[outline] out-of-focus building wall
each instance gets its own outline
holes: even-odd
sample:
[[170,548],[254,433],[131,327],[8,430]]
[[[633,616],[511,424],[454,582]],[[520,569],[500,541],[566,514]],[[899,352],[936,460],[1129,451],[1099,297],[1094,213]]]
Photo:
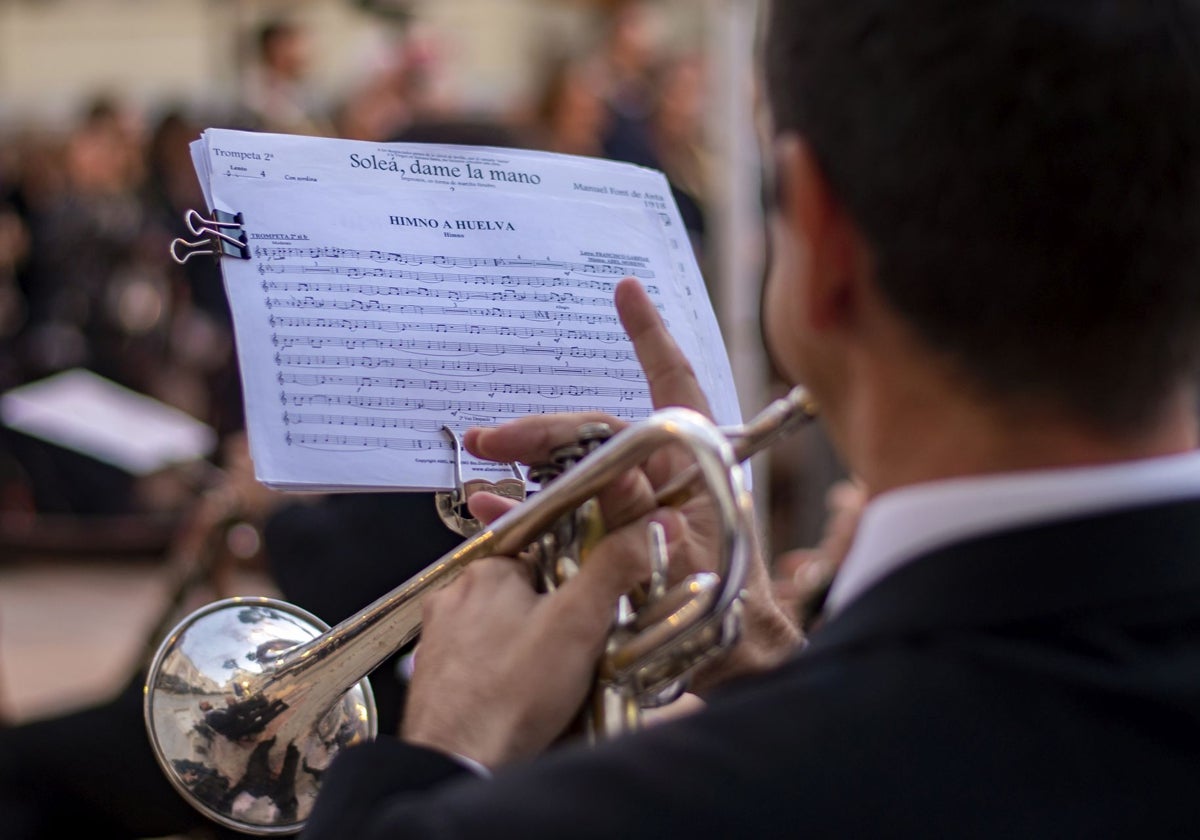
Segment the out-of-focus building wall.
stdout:
[[[19,121],[61,125],[96,93],[109,92],[148,111],[179,101],[216,111],[235,99],[244,72],[247,41],[261,21],[281,15],[308,25],[314,44],[313,93],[331,103],[384,61],[394,29],[382,18],[347,0],[0,0],[0,130]],[[444,60],[445,76],[441,81],[460,106],[471,111],[498,112],[524,96],[544,54],[573,45],[586,45],[598,35],[587,3],[569,0],[414,0],[409,5],[429,31]],[[665,42],[682,48],[702,44],[703,5],[692,0],[663,0],[657,3]]]
[[98,91],[112,91],[141,104],[177,97],[193,98],[202,95],[215,60],[212,13],[230,4],[160,0],[156,3],[127,0],[82,0],[55,2],[0,2],[0,118],[15,121],[34,117],[39,121],[61,121],[74,113],[86,98]]

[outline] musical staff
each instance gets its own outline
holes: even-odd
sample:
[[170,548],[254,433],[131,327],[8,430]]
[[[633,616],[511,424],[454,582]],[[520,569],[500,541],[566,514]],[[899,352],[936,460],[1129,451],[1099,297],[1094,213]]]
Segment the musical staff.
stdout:
[[546,309],[541,310],[470,307],[450,307],[409,304],[391,304],[375,300],[344,300],[306,296],[302,298],[267,298],[264,302],[267,309],[325,309],[382,312],[436,317],[453,316],[487,319],[510,319],[580,323],[591,325],[604,324],[620,324],[615,314]]
[[394,262],[412,265],[431,265],[470,268],[486,267],[509,268],[533,268],[614,276],[633,276],[644,279],[654,279],[655,272],[644,266],[641,261],[627,260],[620,264],[564,261],[565,260],[495,257],[473,257],[421,254],[345,248],[330,246],[302,247],[289,246],[262,246],[254,248],[254,256],[259,259],[276,260],[291,258],[364,260],[371,262]]
[[[608,301],[615,290],[616,282],[604,280],[571,278],[560,275],[546,277],[535,275],[494,275],[412,271],[399,269],[365,268],[355,266],[337,265],[283,264],[259,263],[257,269],[260,275],[272,274],[305,275],[311,274],[348,276],[354,278],[382,278],[408,280],[416,284],[437,284],[452,282],[465,285],[490,286],[505,284],[537,288],[564,287],[603,293]],[[661,288],[654,284],[644,284],[647,292],[653,296],[661,294]]]
[[571,358],[603,359],[609,361],[634,362],[637,358],[631,349],[606,347],[585,347],[566,345],[507,345],[496,343],[483,343],[460,341],[430,341],[415,339],[323,336],[313,335],[285,335],[273,334],[272,342],[275,346],[286,349],[301,346],[307,346],[319,349],[326,347],[341,347],[349,350],[362,349],[381,349],[438,354],[453,353],[468,355],[500,356],[505,354],[550,356],[556,359]]
[[352,333],[361,330],[371,330],[387,332],[426,332],[500,336],[513,338],[534,339],[544,338],[556,341],[620,343],[628,340],[624,333],[555,328],[480,324],[476,323],[466,324],[429,323],[416,321],[403,321],[295,316],[282,316],[271,314],[268,323],[273,329],[282,328],[325,329]]
[[400,368],[441,371],[449,374],[490,375],[504,373],[522,376],[553,376],[594,377],[638,381],[644,378],[641,369],[635,366],[626,368],[573,367],[546,365],[533,365],[505,362],[492,363],[488,362],[420,358],[415,359],[372,356],[344,356],[284,354],[280,353],[275,356],[276,365],[294,367],[315,367]]
[[432,289],[418,286],[410,287],[363,284],[296,281],[263,281],[263,291],[324,292],[358,294],[370,296],[402,296],[441,299],[455,301],[528,302],[600,307],[608,307],[611,302],[611,298],[587,297],[568,292],[524,292],[509,288],[466,291],[447,289]]
[[[445,424],[443,419],[413,419],[390,416],[381,416],[311,413],[290,413],[285,411],[283,417],[284,426],[309,425],[332,426],[348,426],[370,428],[391,428],[434,433],[439,433]],[[491,413],[495,408],[487,408]]]
[[[296,385],[306,387],[321,387],[330,386],[360,389],[380,388],[391,390],[426,390],[449,393],[482,393],[512,396],[528,395],[551,399],[577,399],[583,397],[603,398],[624,401],[640,401],[649,399],[647,387],[632,388],[592,385],[535,383],[531,382],[485,382],[455,379],[450,380],[313,373],[281,372],[277,376],[278,385]],[[333,399],[339,395],[323,395]]]
[[444,424],[436,420],[427,420],[390,417],[379,417],[356,415],[291,413],[285,411],[283,415],[284,426],[303,425],[329,425],[384,428],[398,428],[435,433],[440,431]]
[[[521,402],[425,399],[343,394],[298,394],[281,391],[280,400],[283,405],[296,407],[313,406],[341,406],[376,409],[388,411],[431,411],[446,415],[457,416],[461,414],[496,414],[519,416],[548,412],[544,403]],[[649,409],[625,408],[614,408],[610,405],[592,404],[572,404],[568,410],[590,412],[607,412],[628,420],[639,419],[649,415]],[[431,430],[439,431],[440,425]],[[288,415],[285,411],[285,422]]]
[[359,436],[328,433],[288,433],[284,438],[288,445],[315,447],[349,447],[365,449],[393,449],[415,451],[451,451],[451,445],[444,440],[423,438],[379,436]]

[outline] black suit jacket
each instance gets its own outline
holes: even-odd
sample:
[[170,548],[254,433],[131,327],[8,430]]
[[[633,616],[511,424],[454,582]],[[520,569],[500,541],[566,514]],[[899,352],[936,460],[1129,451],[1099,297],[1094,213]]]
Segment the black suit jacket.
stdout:
[[931,553],[889,575],[814,634],[808,650],[771,673],[729,687],[701,713],[600,747],[558,750],[524,766],[507,768],[489,782],[469,777],[450,759],[390,740],[351,750],[334,762],[307,833],[307,838],[457,837],[504,838],[895,837],[1200,837],[1200,500],[1147,507],[993,534]]

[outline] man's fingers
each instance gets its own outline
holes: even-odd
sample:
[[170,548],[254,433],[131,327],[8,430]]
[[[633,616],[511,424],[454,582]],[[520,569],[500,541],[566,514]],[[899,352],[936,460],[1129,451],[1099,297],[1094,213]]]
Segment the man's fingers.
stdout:
[[[652,301],[638,281],[628,277],[617,285],[615,299],[618,313],[646,374],[653,403],[656,407],[685,406],[710,415],[708,403],[691,366],[668,332]],[[516,461],[528,464],[546,463],[556,448],[575,441],[583,423],[608,422],[616,433],[627,424],[600,413],[529,416],[492,428],[471,428],[463,437],[465,448],[475,456],[495,461]],[[644,473],[632,468],[599,494],[608,526],[620,525],[654,508],[653,490]],[[509,508],[481,498],[478,511],[474,502],[470,506],[473,514],[482,521],[491,522]],[[666,465],[673,466],[675,458],[666,458]]]
[[635,522],[610,533],[595,546],[576,575],[559,590],[560,610],[577,617],[583,628],[611,622],[617,599],[648,578],[650,573],[648,528],[652,521],[662,525],[666,536],[668,553],[673,553],[682,544],[687,522],[679,512],[671,509],[659,509]]
[[516,500],[501,496],[496,493],[484,491],[480,491],[469,496],[467,500],[467,506],[472,516],[484,524],[489,525],[520,503]]
[[616,431],[626,425],[606,414],[594,412],[553,415],[534,415],[521,418],[493,428],[472,428],[467,430],[463,438],[464,445],[473,455],[490,460],[504,462],[516,461],[528,464],[547,463],[554,448],[576,441],[580,426],[592,422],[606,422]]
[[461,575],[444,588],[426,595],[422,602],[422,622],[427,625],[444,617],[454,620],[455,615],[469,599],[481,597],[485,599],[506,598],[515,599],[522,603],[532,603],[537,597],[528,567],[519,561],[509,557],[485,557],[474,560],[466,566]]
[[603,513],[606,528],[612,530],[625,525],[653,510],[657,506],[653,489],[645,474],[640,469],[631,469],[624,472],[603,488],[597,495]]
[[699,385],[691,365],[671,336],[649,296],[639,282],[628,277],[619,283],[614,294],[617,311],[625,330],[631,339],[640,363],[646,375],[653,403],[656,408],[671,406],[689,407],[711,416],[707,399]]

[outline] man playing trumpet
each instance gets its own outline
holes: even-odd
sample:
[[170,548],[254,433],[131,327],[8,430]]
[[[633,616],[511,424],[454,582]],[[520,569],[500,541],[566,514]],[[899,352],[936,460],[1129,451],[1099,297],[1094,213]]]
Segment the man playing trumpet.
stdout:
[[[702,568],[711,549],[703,499],[675,511],[654,508],[654,491],[676,467],[668,454],[627,475],[600,498],[611,532],[574,579],[550,595],[535,594],[524,566],[504,558],[476,562],[455,585],[429,600],[402,739],[348,750],[328,772],[307,836],[521,837],[1016,836],[1192,836],[1200,815],[1200,461],[1193,373],[1200,347],[1200,4],[1193,0],[976,0],[776,0],[765,45],[778,203],[772,216],[773,269],[765,292],[766,337],[782,371],[811,388],[841,454],[871,494],[856,539],[828,598],[824,620],[801,651],[795,631],[770,600],[761,564],[750,581],[743,642],[697,682],[710,701],[704,711],[594,748],[548,748],[570,723],[586,692],[618,598],[643,576],[644,530],[651,519],[665,527],[673,565]],[[616,304],[643,363],[656,405],[705,406],[694,379],[638,286],[622,284]],[[572,436],[581,418],[535,417],[466,437],[477,456],[535,462]],[[476,515],[494,518],[504,503],[476,498]],[[476,778],[458,756],[486,766],[494,777]]]

